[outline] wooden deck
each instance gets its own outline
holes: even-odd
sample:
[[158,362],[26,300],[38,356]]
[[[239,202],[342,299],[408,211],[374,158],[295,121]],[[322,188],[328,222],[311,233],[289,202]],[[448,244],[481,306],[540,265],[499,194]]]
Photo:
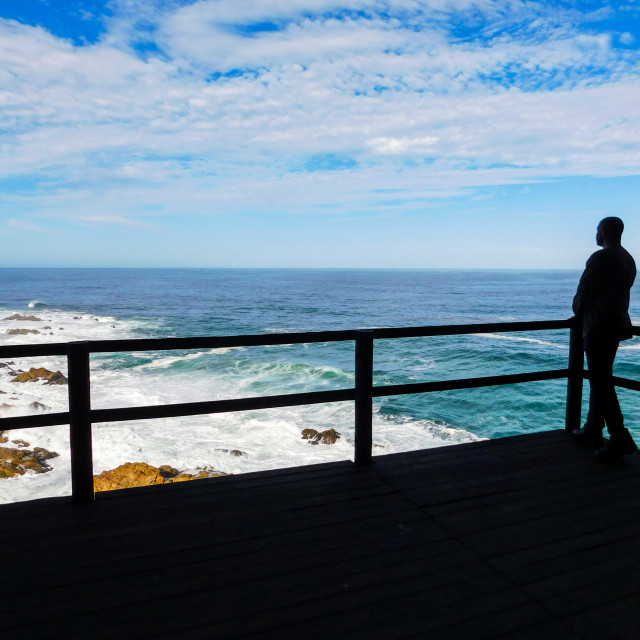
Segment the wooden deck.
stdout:
[[361,468],[345,462],[100,494],[93,506],[77,506],[62,498],[0,506],[1,565],[0,626],[5,637],[54,638],[175,638],[374,639],[585,638],[640,638],[640,455],[629,456],[613,468],[596,464],[590,451],[571,441],[563,431],[550,432],[375,458],[372,466]]

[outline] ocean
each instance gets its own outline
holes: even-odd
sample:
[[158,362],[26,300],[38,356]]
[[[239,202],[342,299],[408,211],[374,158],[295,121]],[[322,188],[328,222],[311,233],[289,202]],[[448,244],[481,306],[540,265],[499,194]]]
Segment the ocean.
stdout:
[[[580,271],[177,269],[0,269],[0,345],[120,338],[210,336],[367,328],[562,319],[568,318]],[[353,403],[347,402],[236,413],[93,425],[94,469],[95,474],[127,462],[144,462],[192,473],[204,468],[230,474],[353,458]],[[353,342],[170,352],[141,352],[92,355],[92,408],[106,408],[209,400],[354,387]],[[477,389],[383,398],[375,401],[373,424],[374,455],[384,454],[560,428],[564,426],[566,381],[559,380]],[[373,384],[396,384],[561,368],[568,366],[568,330],[376,341]],[[0,503],[71,494],[68,428],[62,426],[9,432],[4,435],[60,454],[50,461],[52,472],[0,479]],[[12,382],[15,371],[38,367],[66,372],[65,358],[33,358],[0,362],[0,417],[67,410],[67,386]],[[616,364],[616,374],[640,380],[640,338],[622,344]],[[628,390],[618,391],[628,428],[640,437],[640,397]],[[304,428],[335,429],[342,435],[335,444],[314,446],[300,436]],[[634,324],[640,324],[640,295],[633,291],[631,313]],[[14,313],[38,319],[9,319]],[[37,333],[17,334],[14,329],[28,329]]]

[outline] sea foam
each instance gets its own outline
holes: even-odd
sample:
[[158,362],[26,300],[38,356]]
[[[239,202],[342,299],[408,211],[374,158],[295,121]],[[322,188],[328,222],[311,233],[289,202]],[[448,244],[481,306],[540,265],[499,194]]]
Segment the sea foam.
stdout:
[[[354,403],[342,402],[306,406],[128,422],[93,424],[94,474],[128,462],[146,462],[156,466],[168,464],[188,473],[203,467],[232,474],[353,458]],[[92,408],[96,409],[180,403],[352,387],[354,383],[353,360],[350,352],[339,357],[349,365],[335,365],[317,361],[319,352],[325,358],[328,345],[283,345],[264,348],[235,348],[199,350],[184,352],[143,352],[91,355]],[[0,313],[0,344],[21,344],[138,337],[149,333],[151,326],[142,322],[118,320],[114,317],[58,310],[43,306],[38,308],[38,320],[8,320],[8,316],[25,311],[10,309]],[[71,490],[68,426],[8,431],[9,440],[20,438],[61,455],[49,461],[53,471],[0,481],[0,503],[69,494]],[[11,359],[0,371],[0,390],[7,399],[0,412],[3,417],[68,411],[67,386],[48,386],[42,382],[22,383],[10,382],[18,371],[40,366],[67,374],[65,357]],[[373,405],[374,455],[476,440],[473,434],[430,421],[381,414],[379,403]],[[301,437],[304,428],[336,429],[342,436],[334,445],[312,445]],[[20,335],[6,333],[15,328],[33,329],[39,332]],[[46,407],[36,410],[34,401]]]

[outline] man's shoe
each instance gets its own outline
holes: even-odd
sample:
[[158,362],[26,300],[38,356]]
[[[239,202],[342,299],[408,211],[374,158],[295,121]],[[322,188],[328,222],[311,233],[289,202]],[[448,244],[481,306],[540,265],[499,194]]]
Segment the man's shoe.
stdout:
[[621,433],[611,437],[607,445],[597,451],[595,455],[597,461],[608,463],[617,461],[624,455],[635,453],[638,448],[631,435],[626,428]]
[[605,443],[602,433],[594,432],[586,428],[576,429],[571,432],[572,436],[575,440],[592,446],[601,449]]

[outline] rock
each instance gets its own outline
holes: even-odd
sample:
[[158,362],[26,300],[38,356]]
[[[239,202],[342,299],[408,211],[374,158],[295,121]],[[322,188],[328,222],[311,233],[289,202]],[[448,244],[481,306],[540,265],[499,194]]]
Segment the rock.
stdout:
[[0,395],[6,395],[7,392],[3,392],[5,391],[0,390]]
[[45,449],[37,447],[32,451],[27,449],[20,449],[4,447],[0,447],[0,478],[9,478],[18,475],[23,475],[28,471],[32,471],[36,473],[44,473],[51,470],[51,468],[46,461],[59,455],[58,453],[50,452]]
[[19,329],[10,329],[5,333],[12,335],[21,335],[34,334],[38,334],[41,332],[40,331],[33,329],[29,329],[21,328]]
[[52,385],[61,385],[68,384],[67,378],[59,371],[54,372],[50,371],[45,368],[32,368],[27,372],[23,372],[17,375],[11,382],[34,382],[42,379],[46,380],[45,384]]
[[14,444],[18,445],[19,448],[25,448],[30,446],[30,443],[24,440],[20,439],[16,439],[11,441]]
[[166,479],[173,478],[179,475],[180,472],[176,469],[168,465],[163,465],[159,467],[159,472],[162,477]]
[[43,320],[33,315],[22,315],[17,313],[3,319],[8,320],[31,321],[35,321],[39,322]]
[[48,326],[42,326],[43,331],[46,330],[51,330],[51,326],[46,325]]
[[214,450],[217,452],[228,454],[234,457],[248,457],[247,453],[240,450],[231,450],[219,448],[218,448]]
[[210,477],[207,471],[201,470],[198,474],[194,475],[183,473],[178,475],[172,479],[172,482],[180,482],[189,481],[197,479],[204,479]]
[[226,475],[215,471],[207,469],[200,470],[196,475],[182,473],[167,464],[158,468],[142,462],[133,463],[127,462],[112,470],[105,471],[94,477],[94,491],[105,491],[143,486],[147,486],[200,479]]
[[5,431],[0,431],[0,443],[4,443],[8,442],[8,437],[4,436]]
[[11,361],[10,362],[2,363],[0,363],[0,368],[4,368],[6,367],[15,365],[15,362]]
[[0,410],[3,410],[7,409],[14,408],[15,405],[7,404],[8,403],[3,403],[1,404],[0,405]]
[[46,405],[37,401],[34,401],[29,404],[29,407],[40,410],[48,410],[51,408]]
[[94,491],[104,491],[139,486],[147,486],[155,484],[162,484],[166,481],[161,474],[159,469],[145,463],[126,463],[114,469],[102,472],[99,476],[94,476]]
[[311,428],[302,429],[302,439],[308,440],[309,444],[316,445],[321,443],[324,444],[335,444],[340,438],[342,435],[333,429],[328,429],[321,432]]
[[341,438],[341,434],[336,431],[332,427],[332,429],[325,430],[321,432],[322,444],[334,444]]

